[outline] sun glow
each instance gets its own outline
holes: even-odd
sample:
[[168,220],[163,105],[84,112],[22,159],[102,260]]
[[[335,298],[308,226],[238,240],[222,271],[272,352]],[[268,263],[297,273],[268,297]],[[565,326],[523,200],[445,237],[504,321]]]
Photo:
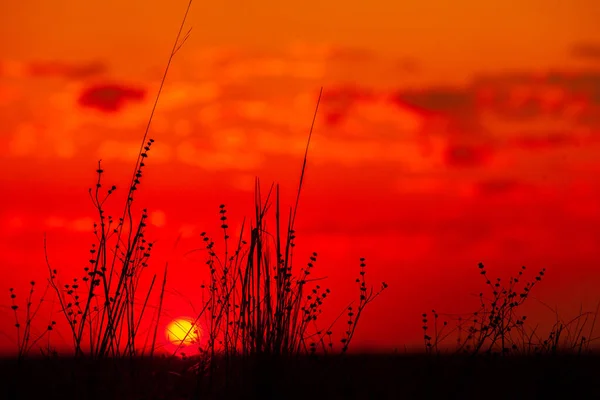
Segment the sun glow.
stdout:
[[167,340],[172,344],[179,346],[188,346],[193,344],[197,344],[202,336],[202,331],[200,327],[196,325],[193,325],[193,320],[186,318],[178,318],[170,322],[166,328],[165,333]]

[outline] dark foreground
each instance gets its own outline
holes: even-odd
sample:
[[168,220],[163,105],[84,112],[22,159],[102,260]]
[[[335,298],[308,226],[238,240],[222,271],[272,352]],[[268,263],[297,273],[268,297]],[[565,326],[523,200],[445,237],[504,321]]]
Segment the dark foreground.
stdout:
[[600,356],[552,356],[496,358],[440,357],[417,355],[349,355],[344,357],[334,356],[319,359],[305,358],[275,362],[263,361],[230,362],[231,368],[227,369],[222,359],[210,387],[208,377],[198,383],[197,375],[190,369],[194,361],[162,358],[95,362],[72,359],[41,359],[18,362],[12,359],[0,360],[1,375],[0,390],[2,399],[82,399],[173,400],[197,398],[202,399],[246,399],[250,398],[295,399],[453,399],[531,399],[567,396],[563,398],[596,398],[600,396]]

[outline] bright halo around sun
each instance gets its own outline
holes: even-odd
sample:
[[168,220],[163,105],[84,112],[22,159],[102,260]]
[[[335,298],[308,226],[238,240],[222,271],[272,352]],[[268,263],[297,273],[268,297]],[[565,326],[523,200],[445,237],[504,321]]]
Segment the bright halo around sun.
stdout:
[[174,345],[183,347],[198,343],[202,335],[201,328],[193,325],[193,320],[189,318],[185,318],[176,318],[167,325],[165,333],[167,341]]

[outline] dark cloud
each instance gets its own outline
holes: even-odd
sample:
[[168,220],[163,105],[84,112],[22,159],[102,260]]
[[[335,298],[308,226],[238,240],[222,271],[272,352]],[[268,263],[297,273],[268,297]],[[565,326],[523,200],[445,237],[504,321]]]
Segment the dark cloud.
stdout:
[[593,60],[600,61],[600,43],[593,43],[590,42],[586,43],[578,43],[572,46],[571,51],[570,50],[571,55],[577,58],[589,59]]
[[372,91],[365,87],[345,85],[331,88],[324,89],[322,99],[323,104],[352,104],[358,101],[372,99],[374,94]]
[[475,184],[475,189],[477,193],[484,196],[488,196],[501,195],[515,192],[524,189],[525,187],[522,182],[513,179],[507,178],[496,178],[494,179],[489,179],[481,181]]
[[530,99],[525,101],[517,107],[510,106],[507,100],[503,102],[499,99],[497,103],[493,104],[491,108],[495,111],[497,115],[507,120],[531,120],[542,113],[542,104],[534,99]]
[[587,113],[583,116],[579,118],[579,123],[588,126],[596,127],[600,126],[600,117],[599,112],[595,111],[596,112],[589,112]]
[[373,93],[366,88],[355,86],[339,86],[330,89],[324,90],[323,95],[321,100],[322,108],[320,111],[324,114],[326,123],[331,126],[334,126],[342,122],[357,102],[373,99]]
[[487,164],[492,154],[490,146],[488,145],[476,144],[478,145],[470,144],[451,144],[444,150],[444,162],[449,167],[461,168],[462,167],[478,167]]
[[401,58],[396,62],[395,67],[397,68],[399,72],[410,73],[419,73],[421,70],[419,63],[415,60],[408,58]]
[[93,108],[107,113],[114,112],[118,112],[128,101],[142,101],[147,93],[144,89],[129,87],[125,85],[108,83],[95,85],[88,87],[82,91],[78,100],[79,104],[83,107]]
[[585,97],[592,103],[600,104],[600,70],[589,70],[587,71],[580,71],[576,73],[563,73],[555,72],[549,75],[547,79],[553,83],[555,83],[566,89],[569,93]]
[[521,136],[511,140],[511,144],[517,147],[528,150],[540,150],[549,149],[573,145],[578,143],[578,139],[571,134],[570,136],[567,132],[550,132],[544,136],[535,136],[527,135],[526,133]]
[[577,92],[586,95],[589,101],[594,104],[600,104],[600,71],[595,71],[582,74],[577,76],[572,84],[577,90]]
[[486,91],[491,94],[494,103],[501,104],[507,100],[510,96],[510,91],[518,87],[531,87],[534,92],[538,92],[548,86],[562,88],[567,92],[567,96],[578,97],[587,99],[593,103],[600,103],[600,69],[592,69],[573,71],[550,70],[543,74],[527,73],[523,72],[484,76],[478,77],[472,81],[471,90],[474,92]]
[[397,94],[398,101],[434,112],[449,113],[457,112],[461,113],[467,110],[472,110],[475,106],[475,99],[472,92],[463,89],[443,88],[430,88],[425,90],[415,91],[403,91]]
[[99,62],[92,62],[85,64],[73,64],[57,61],[48,61],[44,62],[33,62],[28,65],[27,68],[30,75],[36,77],[63,77],[69,79],[78,79],[87,78],[105,73],[107,70],[106,64]]
[[507,88],[511,85],[532,83],[535,78],[532,72],[522,71],[509,71],[499,74],[480,74],[474,77],[471,84],[472,88],[483,87]]
[[346,116],[346,112],[341,111],[337,111],[333,110],[335,111],[328,111],[324,113],[325,115],[324,114],[325,121],[328,126],[333,126],[331,127],[338,125],[343,121]]

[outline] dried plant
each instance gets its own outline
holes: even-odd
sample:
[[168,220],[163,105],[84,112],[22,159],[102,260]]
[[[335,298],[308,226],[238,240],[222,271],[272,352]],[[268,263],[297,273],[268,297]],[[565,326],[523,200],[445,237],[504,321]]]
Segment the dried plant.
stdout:
[[[50,355],[51,351],[49,340],[50,335],[56,322],[51,320],[47,325],[46,329],[38,333],[33,332],[32,323],[40,310],[46,298],[50,285],[46,286],[38,301],[34,308],[34,294],[36,285],[35,281],[31,281],[28,295],[26,298],[25,309],[23,313],[18,304],[17,297],[14,288],[9,288],[11,302],[10,309],[12,310],[15,322],[17,354],[18,359],[20,360],[27,356],[33,347],[37,345],[45,336],[48,340],[45,352]],[[44,349],[40,345],[40,349],[44,354]]]
[[[523,304],[530,298],[533,287],[543,280],[545,269],[541,270],[531,281],[524,281],[525,265],[514,278],[510,276],[508,286],[503,285],[500,278],[491,281],[484,265],[479,263],[478,268],[485,281],[488,293],[479,293],[480,309],[464,316],[454,317],[455,326],[451,327],[446,319],[439,326],[439,314],[433,309],[434,325],[430,326],[427,312],[422,315],[425,349],[427,353],[440,354],[442,343],[452,335],[456,338],[456,353],[473,355],[480,354],[520,355],[541,354],[556,354],[560,352],[576,352],[590,351],[590,343],[598,338],[592,338],[598,309],[594,313],[585,313],[581,310],[578,316],[567,322],[562,321],[556,312],[556,322],[545,338],[538,333],[536,328],[527,327],[527,316],[520,313]],[[589,329],[587,336],[583,334],[586,325]],[[446,318],[452,316],[446,313]],[[589,320],[592,314],[594,319]],[[574,329],[569,328],[575,324]]]

